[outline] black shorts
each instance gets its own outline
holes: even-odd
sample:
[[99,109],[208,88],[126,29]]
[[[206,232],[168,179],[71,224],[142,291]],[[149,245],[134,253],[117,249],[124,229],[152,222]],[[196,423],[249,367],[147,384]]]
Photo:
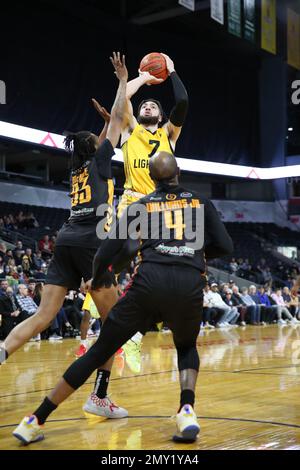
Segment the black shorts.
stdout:
[[185,266],[173,266],[151,263],[145,263],[140,266],[126,295],[120,299],[110,312],[109,317],[125,329],[138,331],[145,333],[154,322],[165,321],[174,334],[183,336],[196,338],[199,332],[203,305],[203,289],[206,284],[206,277],[198,270]]
[[[49,266],[45,282],[45,284],[55,285],[65,287],[71,290],[76,290],[80,287],[82,280],[87,281],[92,278],[93,259],[96,253],[97,249],[71,246],[55,246],[54,255]],[[104,287],[109,287],[112,285],[116,285],[115,277],[113,272],[107,272],[106,276],[107,280]]]

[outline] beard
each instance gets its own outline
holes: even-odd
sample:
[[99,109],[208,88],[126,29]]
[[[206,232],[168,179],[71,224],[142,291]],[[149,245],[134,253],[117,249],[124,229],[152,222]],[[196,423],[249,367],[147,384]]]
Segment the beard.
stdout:
[[146,125],[144,126],[157,125],[159,122],[159,116],[141,116],[141,114],[138,118],[138,119],[139,124]]

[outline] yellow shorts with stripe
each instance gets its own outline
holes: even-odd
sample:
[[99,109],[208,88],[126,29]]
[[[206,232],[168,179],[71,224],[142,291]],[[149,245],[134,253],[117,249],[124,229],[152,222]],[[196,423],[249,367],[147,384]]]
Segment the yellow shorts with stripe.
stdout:
[[120,218],[124,211],[128,206],[134,202],[135,202],[144,197],[145,197],[145,194],[139,193],[132,190],[126,189],[125,190],[121,198],[121,200],[118,206],[117,215],[118,218]]

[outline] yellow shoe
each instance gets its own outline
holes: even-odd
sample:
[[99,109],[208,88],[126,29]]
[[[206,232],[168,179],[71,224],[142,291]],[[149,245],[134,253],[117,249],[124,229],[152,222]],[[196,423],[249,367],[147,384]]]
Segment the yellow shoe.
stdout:
[[182,407],[180,411],[176,417],[177,428],[179,432],[179,436],[174,436],[173,440],[191,442],[195,441],[200,431],[200,427],[197,421],[197,417],[191,405],[186,404]]
[[141,369],[141,341],[137,342],[132,341],[134,340],[130,340],[125,344],[123,345],[123,349],[125,353],[125,356],[126,362],[131,371],[136,374],[140,373]]
[[32,415],[30,416],[24,417],[20,424],[18,426],[13,432],[14,437],[18,439],[26,445],[32,442],[36,442],[44,439],[44,435],[41,427],[38,423],[36,416]]

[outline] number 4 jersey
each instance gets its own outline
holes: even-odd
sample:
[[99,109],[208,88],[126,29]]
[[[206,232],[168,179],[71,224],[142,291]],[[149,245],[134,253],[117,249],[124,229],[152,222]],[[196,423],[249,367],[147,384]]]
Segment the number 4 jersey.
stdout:
[[124,167],[126,179],[124,188],[146,195],[154,191],[155,187],[149,173],[149,159],[156,153],[162,151],[173,153],[168,138],[165,128],[158,128],[156,132],[152,133],[139,124],[134,129],[127,141],[123,144],[122,149],[124,157]]
[[[71,211],[69,219],[63,226],[58,234],[56,245],[65,246],[80,246],[94,248],[98,248],[100,241],[96,234],[96,229],[97,225],[102,219],[106,218],[105,230],[109,231],[112,215],[112,208],[114,188],[112,180],[111,165],[111,159],[114,154],[114,150],[109,140],[107,138],[100,146],[91,159],[85,162],[83,166],[71,172],[71,189],[70,193],[71,201]],[[97,208],[102,204],[107,204],[108,209],[104,216],[96,216]]]

